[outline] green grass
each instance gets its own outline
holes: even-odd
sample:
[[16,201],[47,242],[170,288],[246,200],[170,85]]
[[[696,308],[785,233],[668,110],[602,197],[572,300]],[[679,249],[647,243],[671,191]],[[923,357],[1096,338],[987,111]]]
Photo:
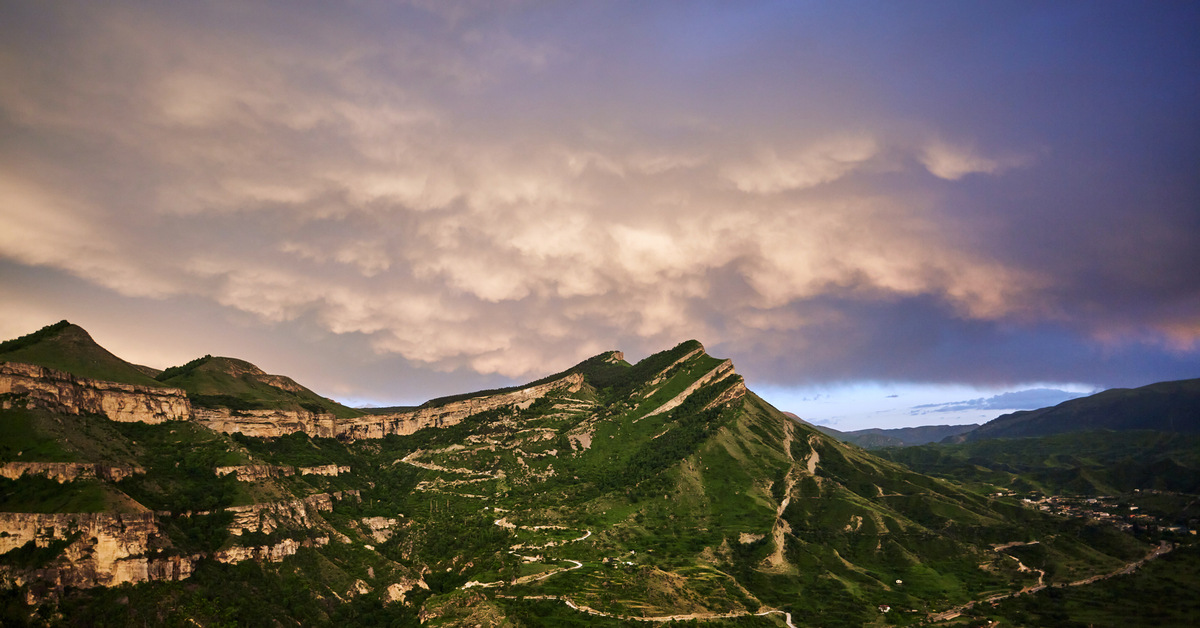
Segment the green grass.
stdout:
[[[186,390],[196,405],[204,407],[223,407],[238,411],[261,409],[307,410],[311,412],[328,412],[340,418],[350,418],[361,416],[362,412],[342,405],[295,384],[290,379],[267,375],[250,363],[231,358],[205,356],[181,366],[168,369],[159,375],[161,383]],[[274,384],[285,385],[287,389]]]
[[95,513],[116,510],[121,500],[112,487],[96,480],[82,480],[60,484],[54,480],[42,477],[23,477],[14,481],[0,477],[0,512],[56,513],[61,512]]
[[44,422],[45,413],[19,408],[0,410],[0,461],[22,460],[48,462],[69,462],[76,461],[76,456],[64,446],[62,442],[51,433],[39,429]]

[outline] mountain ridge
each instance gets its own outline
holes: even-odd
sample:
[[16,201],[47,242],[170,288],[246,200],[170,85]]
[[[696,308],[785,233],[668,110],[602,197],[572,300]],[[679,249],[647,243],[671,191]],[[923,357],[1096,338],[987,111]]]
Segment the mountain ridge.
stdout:
[[1051,407],[1002,415],[965,434],[949,438],[947,442],[975,441],[990,438],[1014,438],[1032,436],[1044,436],[1073,431],[1110,430],[1154,430],[1194,434],[1200,432],[1200,378],[1156,383],[1132,389],[1110,389],[1085,397],[1069,400]]
[[[776,627],[811,616],[832,627],[877,623],[881,602],[924,615],[1037,581],[993,545],[1040,541],[1049,560],[1063,561],[1059,579],[1092,574],[1146,554],[1145,546],[1108,528],[1063,524],[1038,511],[911,471],[792,420],[748,389],[730,361],[711,356],[698,341],[687,341],[631,364],[609,351],[535,383],[453,399],[393,415],[337,416],[285,410],[285,398],[256,397],[274,407],[241,410],[197,408],[191,419],[149,424],[11,403],[0,411],[0,427],[8,435],[0,459],[17,479],[0,478],[0,525],[10,526],[0,567],[11,607],[23,613],[62,612],[73,622],[155,619],[157,623],[268,623],[529,626],[671,617]],[[235,398],[262,375],[242,361],[207,357],[190,368],[160,374],[164,380]],[[30,474],[52,459],[93,469],[102,462],[128,471],[56,480]],[[119,506],[141,512],[125,534]],[[97,534],[73,534],[72,525],[96,528]],[[125,581],[134,589],[105,588]]]

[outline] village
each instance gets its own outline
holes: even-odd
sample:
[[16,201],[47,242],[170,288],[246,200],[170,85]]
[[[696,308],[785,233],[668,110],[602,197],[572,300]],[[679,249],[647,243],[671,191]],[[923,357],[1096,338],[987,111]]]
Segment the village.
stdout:
[[[1024,494],[996,493],[994,497],[1006,496],[1019,498],[1023,505],[1056,515],[1085,519],[1112,524],[1121,530],[1165,537],[1186,535],[1195,536],[1200,525],[1200,520],[1192,510],[1190,519],[1184,514],[1200,502],[1199,496],[1150,489],[1146,490],[1135,489],[1133,493],[1122,496],[1103,495],[1099,496],[1045,495],[1037,491]],[[1163,502],[1185,504],[1179,512],[1169,513],[1160,508],[1152,508],[1139,505],[1145,498],[1155,498],[1154,502]]]

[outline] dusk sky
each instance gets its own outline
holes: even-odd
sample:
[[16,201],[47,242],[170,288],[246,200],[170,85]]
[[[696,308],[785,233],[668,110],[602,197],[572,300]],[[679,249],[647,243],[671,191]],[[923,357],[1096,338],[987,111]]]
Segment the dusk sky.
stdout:
[[351,405],[389,405],[537,379],[607,349],[622,349],[632,361],[692,337],[733,362],[751,387],[783,410],[843,429],[987,420],[1014,406],[1046,402],[1034,388],[1082,393],[1200,375],[1200,2],[594,2],[413,0],[409,2],[6,2],[0,7],[0,338],[13,338],[66,318],[127,360],[163,369],[205,354],[237,356]]

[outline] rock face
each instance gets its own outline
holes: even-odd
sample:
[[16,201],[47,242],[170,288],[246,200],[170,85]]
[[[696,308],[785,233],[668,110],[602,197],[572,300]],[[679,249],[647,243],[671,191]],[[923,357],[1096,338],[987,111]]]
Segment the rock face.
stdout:
[[272,438],[299,432],[303,432],[315,437],[336,437],[338,433],[338,422],[345,421],[327,413],[316,413],[304,410],[279,410],[273,409],[259,410],[233,411],[222,408],[197,408],[194,413],[196,421],[214,431],[226,433],[240,433],[250,437]]
[[295,474],[295,467],[280,465],[238,465],[234,466],[219,466],[214,469],[215,474],[222,477],[231,474],[236,474],[238,481],[261,481],[274,478],[291,476]]
[[336,436],[351,439],[371,439],[382,438],[390,434],[407,435],[427,427],[447,427],[455,425],[473,414],[507,406],[527,407],[538,399],[558,390],[578,392],[584,383],[584,376],[579,373],[572,373],[560,379],[510,392],[472,398],[437,406],[390,414],[370,415],[338,421]]
[[0,572],[1,579],[18,586],[30,581],[41,581],[59,588],[66,586],[82,588],[144,582],[151,580],[179,580],[191,575],[195,557],[182,556],[156,557],[148,554],[160,534],[155,513],[148,512],[129,514],[85,513],[0,513],[0,529],[8,534],[0,536],[0,553],[21,547],[32,541],[39,547],[47,547],[56,541],[70,541],[60,556],[45,567],[29,570],[18,570],[7,567]]
[[0,465],[0,478],[17,479],[23,476],[36,476],[47,477],[61,483],[73,481],[77,479],[100,479],[112,482],[118,482],[135,474],[145,474],[145,468],[125,465],[108,465],[89,463],[57,463],[35,462],[7,462]]
[[[577,392],[584,383],[583,374],[573,373],[554,381],[509,392],[482,396],[409,411],[341,419],[332,414],[298,410],[264,409],[237,411],[221,408],[194,408],[183,390],[172,388],[154,388],[79,378],[64,372],[29,364],[6,362],[0,364],[0,394],[8,393],[16,397],[3,400],[6,408],[15,404],[73,414],[99,414],[115,421],[157,424],[173,420],[193,420],[215,431],[271,439],[301,431],[311,436],[350,440],[382,438],[391,434],[408,435],[427,427],[453,426],[472,414],[507,406],[527,407],[541,397],[559,390]],[[292,380],[272,375],[279,378],[282,386]],[[309,471],[336,476],[336,472]]]
[[341,474],[349,473],[351,469],[350,466],[342,465],[330,464],[311,467],[301,467],[299,470],[301,475],[318,475],[335,477]]
[[0,394],[12,394],[19,398],[4,401],[6,408],[18,403],[28,408],[40,408],[68,414],[98,414],[115,421],[157,424],[174,420],[191,420],[193,415],[192,406],[184,391],[172,388],[158,388],[80,378],[61,371],[24,363],[0,362]]
[[285,539],[276,544],[251,547],[233,547],[221,550],[214,554],[213,558],[219,562],[226,563],[237,563],[249,560],[280,562],[286,557],[296,554],[297,550],[302,547],[324,546],[330,542],[328,536],[300,541],[293,539]]
[[379,543],[383,543],[390,539],[393,534],[393,528],[397,525],[398,520],[394,518],[384,517],[368,517],[360,519],[363,525],[374,540]]
[[313,527],[316,514],[323,511],[332,511],[334,502],[346,499],[360,499],[358,490],[352,490],[312,495],[302,499],[288,500],[231,507],[225,510],[234,513],[234,519],[229,526],[230,533],[239,536],[245,532],[261,532],[268,535],[281,526],[300,528],[308,528]]

